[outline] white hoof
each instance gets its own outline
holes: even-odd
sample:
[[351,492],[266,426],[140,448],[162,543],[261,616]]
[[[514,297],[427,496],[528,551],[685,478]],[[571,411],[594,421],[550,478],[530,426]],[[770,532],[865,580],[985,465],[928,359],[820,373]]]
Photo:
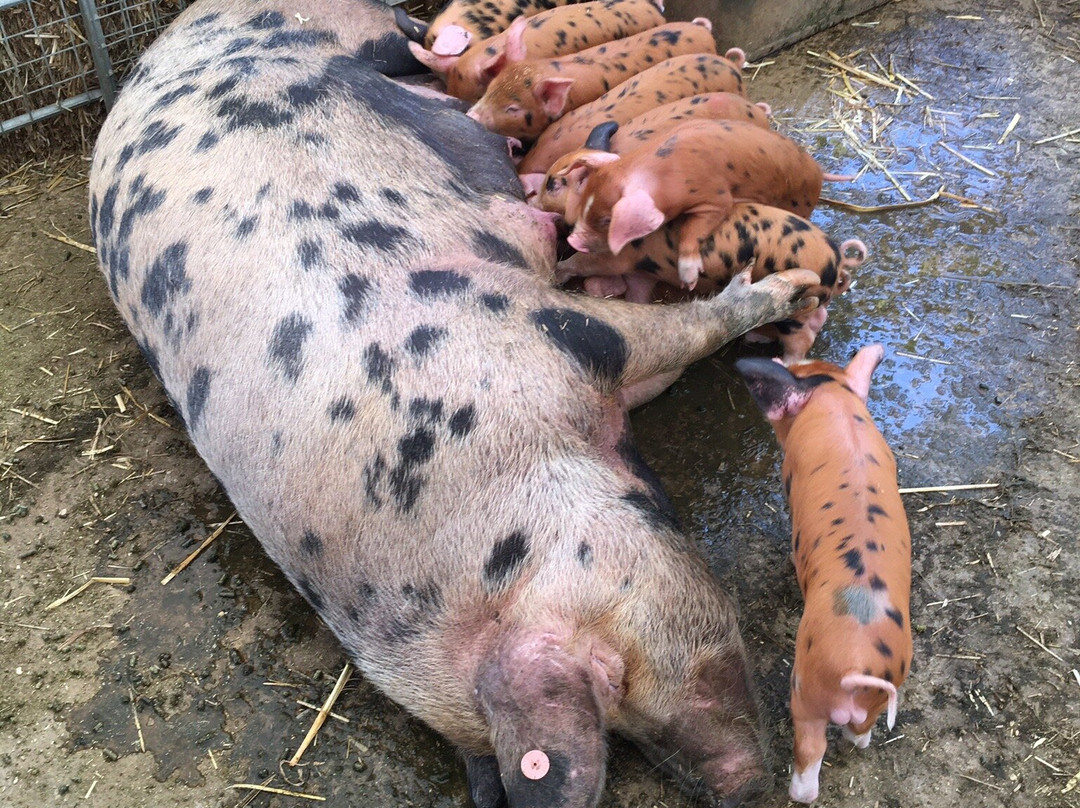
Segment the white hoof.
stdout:
[[871,740],[872,730],[868,730],[862,734],[856,734],[845,724],[841,730],[844,738],[860,749],[866,749],[870,744]]
[[701,274],[703,269],[703,262],[700,256],[695,256],[694,258],[688,259],[680,257],[678,264],[678,271],[680,282],[688,289],[693,289],[696,285],[697,281]]
[[792,778],[789,793],[790,798],[794,801],[804,803],[812,803],[819,795],[819,773],[822,761],[820,759],[807,767],[805,771],[801,774],[795,771]]

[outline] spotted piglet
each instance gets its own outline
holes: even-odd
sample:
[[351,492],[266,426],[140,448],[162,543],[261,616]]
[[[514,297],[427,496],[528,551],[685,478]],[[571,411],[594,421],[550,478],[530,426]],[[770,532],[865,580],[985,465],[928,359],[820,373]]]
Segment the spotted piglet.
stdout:
[[807,804],[818,797],[818,777],[826,745],[827,723],[842,724],[844,737],[862,749],[869,745],[871,729],[884,709],[890,730],[896,718],[897,690],[909,673],[912,656],[909,610],[911,567],[910,533],[898,489],[894,456],[865,409],[871,374],[884,355],[880,344],[861,349],[845,369],[818,360],[790,366],[762,359],[741,359],[736,364],[757,403],[771,423],[784,450],[782,473],[791,511],[794,564],[806,605],[796,639],[795,663],[791,683],[791,709],[795,734],[795,761],[789,796]]
[[411,18],[399,7],[395,7],[395,19],[402,32],[411,40],[438,55],[460,55],[477,39],[482,40],[506,30],[517,16],[532,16],[549,9],[575,2],[577,0],[513,0],[507,3],[496,0],[451,0],[429,25]]

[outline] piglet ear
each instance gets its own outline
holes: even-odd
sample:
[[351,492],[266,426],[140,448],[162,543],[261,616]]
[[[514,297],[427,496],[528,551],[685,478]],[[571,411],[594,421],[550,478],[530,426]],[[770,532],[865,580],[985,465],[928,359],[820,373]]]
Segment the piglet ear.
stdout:
[[505,50],[491,57],[480,64],[479,73],[480,83],[485,87],[501,73],[508,63],[508,59]]
[[439,55],[425,49],[419,44],[410,41],[407,44],[410,51],[417,60],[434,72],[444,75],[455,65],[459,57],[457,56],[451,56]]
[[604,152],[588,149],[582,149],[574,158],[565,171],[569,172],[579,167],[584,167],[589,170],[598,168],[604,165],[618,161],[620,159],[618,155],[608,152]]
[[859,350],[845,369],[845,375],[848,385],[865,403],[867,399],[870,385],[871,376],[884,357],[884,348],[879,344],[872,344]]
[[472,33],[461,26],[455,25],[447,25],[437,35],[431,45],[431,49],[435,54],[443,56],[456,56],[462,54],[468,47],[472,38]]
[[506,31],[505,54],[508,62],[517,62],[524,61],[527,57],[527,50],[524,38],[524,33],[528,23],[528,17],[520,16],[514,20]]
[[510,805],[594,805],[598,799],[605,779],[606,752],[604,719],[596,690],[608,688],[604,661],[593,661],[588,654],[571,654],[559,639],[550,634],[516,633],[504,638],[480,665],[476,691],[479,706],[488,721],[502,782]]
[[804,384],[780,363],[760,358],[745,358],[738,360],[735,364],[736,369],[743,378],[754,400],[770,422],[777,422],[787,417],[793,417],[801,411],[813,392],[813,387]]
[[665,216],[657,207],[651,195],[641,188],[624,194],[612,208],[610,227],[608,233],[609,248],[613,254],[618,254],[625,245],[656,230],[664,224]]
[[534,95],[541,104],[546,114],[552,119],[556,119],[562,115],[567,103],[570,88],[574,80],[570,78],[553,78],[542,79],[534,85]]

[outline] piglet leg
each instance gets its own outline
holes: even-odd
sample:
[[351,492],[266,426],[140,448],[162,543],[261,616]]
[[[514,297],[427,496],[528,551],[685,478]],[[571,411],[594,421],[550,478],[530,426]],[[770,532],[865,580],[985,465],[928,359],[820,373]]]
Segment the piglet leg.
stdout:
[[859,726],[855,724],[849,724],[843,726],[841,731],[844,738],[860,749],[865,749],[870,745],[872,730],[859,731]]
[[628,306],[625,302],[570,295],[552,289],[546,307],[532,314],[533,324],[549,336],[553,343],[583,370],[600,392],[613,393],[624,387],[685,366],[716,351],[719,347],[749,330],[766,323],[788,318],[818,304],[816,298],[804,298],[807,290],[821,282],[815,273],[800,269],[775,273],[752,285],[749,271],[740,272],[721,293],[711,298],[664,306]]
[[678,271],[680,281],[689,289],[693,289],[703,269],[701,242],[716,230],[730,215],[733,203],[730,192],[721,198],[719,204],[692,208],[683,215],[679,231],[679,245]]
[[789,792],[790,798],[796,802],[811,803],[817,798],[819,791],[819,772],[827,744],[826,737],[827,720],[805,719],[794,719],[795,746],[794,769]]

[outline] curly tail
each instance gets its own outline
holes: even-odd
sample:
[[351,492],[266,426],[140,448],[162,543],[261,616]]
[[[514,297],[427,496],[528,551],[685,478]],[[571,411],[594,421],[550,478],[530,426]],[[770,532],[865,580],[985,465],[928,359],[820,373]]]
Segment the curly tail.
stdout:
[[859,687],[869,687],[884,690],[888,694],[887,725],[891,731],[895,723],[898,699],[897,690],[894,684],[883,679],[861,674],[848,674],[842,678],[840,684],[845,691],[851,691]]

